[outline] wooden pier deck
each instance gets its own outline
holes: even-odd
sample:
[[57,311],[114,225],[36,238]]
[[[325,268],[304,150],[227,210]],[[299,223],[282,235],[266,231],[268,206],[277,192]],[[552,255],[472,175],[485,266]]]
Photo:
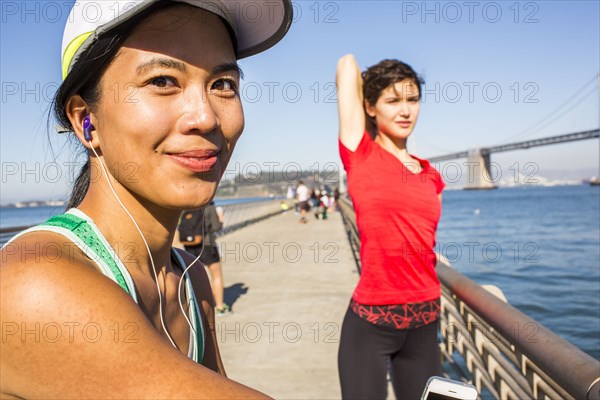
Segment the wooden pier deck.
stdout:
[[342,320],[358,277],[351,250],[339,212],[330,214],[328,220],[316,220],[309,214],[309,224],[300,224],[298,215],[290,211],[233,232],[218,239],[223,265],[226,302],[232,305],[233,315],[216,318],[217,334],[224,364],[229,377],[278,399],[337,399],[341,398],[337,368],[337,354]]

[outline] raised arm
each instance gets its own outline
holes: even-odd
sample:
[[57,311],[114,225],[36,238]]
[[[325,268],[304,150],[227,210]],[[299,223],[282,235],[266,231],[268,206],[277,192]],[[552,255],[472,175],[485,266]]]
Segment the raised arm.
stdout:
[[[0,397],[41,398],[264,398],[262,394],[228,379],[192,361],[162,338],[140,309],[120,287],[107,279],[74,253],[63,253],[70,248],[58,246],[44,246],[47,251],[40,255],[23,252],[13,255],[2,252],[2,265],[0,269],[0,317],[2,325],[2,336],[0,366]],[[35,245],[33,234],[30,241],[21,244],[30,248]],[[65,240],[58,236],[55,243],[61,244]]]
[[341,141],[350,151],[355,151],[363,136],[365,129],[365,115],[363,103],[363,83],[361,73],[354,56],[349,54],[344,56],[338,61],[337,68],[336,81],[338,93],[339,135]]

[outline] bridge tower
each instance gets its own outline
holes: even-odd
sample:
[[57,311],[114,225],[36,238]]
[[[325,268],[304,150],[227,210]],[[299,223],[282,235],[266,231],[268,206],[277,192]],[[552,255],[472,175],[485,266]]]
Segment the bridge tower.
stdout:
[[467,185],[463,188],[466,190],[479,190],[494,189],[496,188],[490,175],[490,153],[483,153],[481,148],[469,149],[467,158],[468,178]]

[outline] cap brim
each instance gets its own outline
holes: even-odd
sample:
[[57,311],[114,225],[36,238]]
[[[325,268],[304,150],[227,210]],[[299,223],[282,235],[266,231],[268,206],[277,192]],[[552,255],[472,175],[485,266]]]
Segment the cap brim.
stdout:
[[[264,1],[258,1],[254,2],[250,1],[245,2],[224,0],[224,4],[233,3],[243,3],[245,8],[244,14],[253,12],[250,8],[251,3],[257,6],[256,10],[262,7],[260,13],[261,18],[251,19],[251,15],[246,15],[250,18],[238,21],[235,28],[237,34],[238,46],[238,58],[241,59],[260,53],[270,48],[279,42],[286,34],[290,28],[293,17],[293,9],[291,0],[282,0],[279,7],[274,7],[276,3]],[[254,15],[258,16],[258,10]]]

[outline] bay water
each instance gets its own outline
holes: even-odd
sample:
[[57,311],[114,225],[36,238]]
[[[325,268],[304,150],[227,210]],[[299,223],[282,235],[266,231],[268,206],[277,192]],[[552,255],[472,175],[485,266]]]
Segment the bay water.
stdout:
[[482,191],[447,191],[443,193],[443,212],[438,228],[436,250],[448,258],[453,267],[479,284],[491,284],[499,287],[507,298],[509,303],[600,361],[600,186],[572,186],[507,188]]

